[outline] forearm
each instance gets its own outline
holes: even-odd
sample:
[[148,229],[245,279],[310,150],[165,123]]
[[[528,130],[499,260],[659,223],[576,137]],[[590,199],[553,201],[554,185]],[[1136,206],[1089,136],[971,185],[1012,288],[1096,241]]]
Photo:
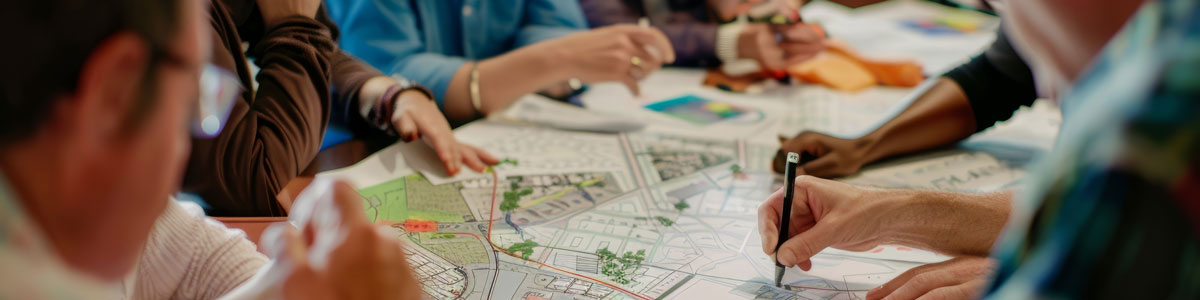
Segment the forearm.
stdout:
[[330,80],[332,85],[334,106],[345,107],[346,112],[358,115],[354,117],[366,116],[362,113],[361,108],[371,106],[385,91],[393,80],[369,65],[341,50],[337,50],[330,55],[332,70]]
[[[278,191],[306,167],[319,150],[330,108],[329,72],[331,68],[329,53],[337,48],[326,27],[307,18],[295,17],[284,25],[272,27],[246,54],[257,58],[256,62],[261,67],[256,80],[259,84],[252,95],[243,92],[234,103],[226,125],[218,136],[211,138],[194,138],[182,189],[200,195],[210,204],[215,215],[241,216],[282,215],[286,213],[274,199]],[[220,2],[213,2],[214,35],[213,54],[214,63],[229,70],[244,70],[246,61],[232,18]],[[249,74],[241,76],[243,86],[251,86]]]
[[931,191],[906,190],[902,191],[889,190],[877,191],[879,199],[889,202],[885,211],[887,215],[882,222],[885,231],[881,238],[883,243],[905,245],[926,249],[950,255],[987,255],[1007,221],[1011,211],[1012,199],[1012,192],[1002,192],[986,194],[968,194]]
[[864,162],[870,162],[893,156],[945,145],[965,139],[974,133],[976,126],[972,109],[965,95],[955,82],[946,78],[939,78],[935,84],[921,95],[906,109],[876,130],[857,140]]
[[[481,99],[481,106],[478,113],[485,116],[490,113],[503,109],[523,95],[549,87],[566,79],[564,68],[552,64],[563,61],[557,58],[563,56],[551,48],[538,43],[494,58],[478,62],[476,67],[479,74],[478,82]],[[471,64],[465,64],[456,71],[445,94],[443,109],[449,120],[469,120],[477,116],[470,96]]]

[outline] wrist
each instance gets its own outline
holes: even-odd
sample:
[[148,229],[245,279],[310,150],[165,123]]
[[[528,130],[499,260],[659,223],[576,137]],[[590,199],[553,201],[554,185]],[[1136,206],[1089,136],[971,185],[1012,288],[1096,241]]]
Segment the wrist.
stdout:
[[886,217],[882,220],[884,235],[883,241],[887,244],[905,245],[950,255],[986,255],[1005,224],[1008,216],[1009,195],[1001,193],[995,194],[979,194],[967,195],[933,191],[906,190],[893,192],[890,208],[882,210]]
[[864,164],[877,160],[881,158],[880,143],[882,134],[881,130],[876,130],[866,135],[853,140],[853,153],[855,160]]
[[[760,71],[761,67],[759,61],[749,56],[754,52],[750,49],[743,49],[754,44],[751,34],[747,34],[748,25],[742,18],[737,21],[721,25],[718,28],[717,38],[715,44],[717,57],[722,61],[722,71],[727,74],[733,76],[737,76],[754,73]],[[751,40],[747,41],[748,36]]]
[[911,211],[919,199],[912,191],[904,190],[879,190],[871,189],[863,196],[872,200],[868,211],[877,212],[875,218],[879,224],[877,240],[879,244],[893,244],[912,245],[911,239],[914,234],[911,229],[917,226],[911,223],[921,221],[921,219],[911,217]]
[[416,99],[424,101],[432,101],[433,97],[432,93],[427,89],[422,86],[416,84],[402,78],[396,78],[396,83],[387,88],[379,100],[376,101],[374,108],[368,116],[368,120],[380,129],[395,135],[395,129],[392,125],[392,121],[396,119],[401,112],[400,107],[401,102]]
[[718,26],[716,39],[714,44],[716,56],[723,62],[728,63],[738,60],[740,58],[738,49],[739,43],[739,39],[746,27],[746,22],[737,21],[731,23],[723,24]]
[[[397,95],[394,100],[398,107],[403,104],[417,102],[432,102],[432,100],[426,93],[426,92],[415,89],[408,89],[404,90]],[[393,114],[397,111],[400,109],[394,109]]]
[[536,44],[537,47],[531,47],[531,59],[525,61],[534,65],[536,70],[547,70],[548,72],[541,73],[549,75],[548,80],[552,82],[560,82],[584,71],[581,62],[585,60],[576,59],[572,54],[568,47],[558,45],[560,41],[565,40],[560,38],[549,42]]

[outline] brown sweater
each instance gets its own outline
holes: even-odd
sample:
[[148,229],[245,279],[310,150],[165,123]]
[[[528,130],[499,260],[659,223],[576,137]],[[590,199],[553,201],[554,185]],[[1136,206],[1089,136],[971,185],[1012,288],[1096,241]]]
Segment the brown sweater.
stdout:
[[[218,136],[210,139],[194,138],[183,186],[183,191],[200,195],[211,207],[209,213],[218,216],[282,216],[286,213],[276,200],[276,194],[313,161],[321,145],[324,132],[332,110],[347,115],[339,119],[349,120],[355,128],[374,128],[362,125],[364,117],[358,116],[358,89],[369,79],[382,74],[368,65],[338,49],[335,41],[336,29],[322,8],[317,20],[298,16],[289,18],[272,28],[266,28],[254,0],[214,0],[211,12],[213,31],[213,63],[237,74],[245,89],[232,109],[228,122]],[[251,78],[247,57],[253,58],[260,69],[257,75],[258,89],[251,89]],[[249,51],[242,52],[242,42],[249,42]]]

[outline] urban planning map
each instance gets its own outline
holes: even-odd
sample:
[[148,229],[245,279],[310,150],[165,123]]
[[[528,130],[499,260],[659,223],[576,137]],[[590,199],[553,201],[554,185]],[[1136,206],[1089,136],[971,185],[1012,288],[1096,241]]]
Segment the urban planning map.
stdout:
[[[889,246],[860,254],[830,249],[814,257],[811,272],[789,269],[782,288],[773,287],[774,261],[763,253],[757,227],[757,209],[760,203],[783,183],[767,169],[778,145],[757,145],[740,140],[709,140],[651,133],[606,134],[571,132],[528,126],[482,122],[458,129],[459,139],[488,150],[506,160],[490,172],[436,185],[414,170],[370,186],[359,186],[367,216],[376,223],[389,225],[403,242],[428,299],[862,299],[866,292],[912,267],[947,258],[920,250]],[[988,175],[1003,171],[974,162],[973,168],[988,168]],[[929,167],[911,167],[922,172]],[[887,174],[905,171],[893,168]]]

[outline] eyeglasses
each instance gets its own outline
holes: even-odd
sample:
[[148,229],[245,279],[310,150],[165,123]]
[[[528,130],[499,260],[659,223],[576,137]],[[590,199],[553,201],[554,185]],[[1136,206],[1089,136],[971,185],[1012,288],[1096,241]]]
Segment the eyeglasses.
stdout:
[[[217,136],[226,124],[234,103],[244,88],[241,84],[239,78],[232,73],[211,63],[205,63],[201,68],[199,79],[199,90],[189,123],[193,137],[209,138]],[[160,47],[156,47],[153,51],[155,55],[170,64],[179,67],[187,67],[193,65],[178,56]]]
[[238,100],[238,95],[243,89],[238,78],[230,72],[211,63],[207,63],[201,72],[199,86],[199,97],[192,118],[191,126],[192,134],[197,137],[208,138],[216,136],[226,124],[234,102]]

